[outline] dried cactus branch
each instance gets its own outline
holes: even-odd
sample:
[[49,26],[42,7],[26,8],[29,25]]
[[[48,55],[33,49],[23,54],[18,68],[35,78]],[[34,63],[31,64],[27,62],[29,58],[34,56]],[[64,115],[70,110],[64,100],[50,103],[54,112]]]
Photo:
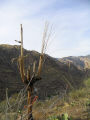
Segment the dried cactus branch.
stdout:
[[22,81],[24,82],[25,75],[24,68],[24,63],[23,50],[23,31],[22,24],[20,25],[21,27],[21,31],[19,32],[21,32],[20,36],[21,34],[20,38],[21,44],[21,55],[19,59],[20,72]]
[[42,66],[44,59],[44,55],[47,48],[47,45],[51,35],[51,30],[48,34],[49,27],[49,23],[47,22],[46,21],[45,26],[43,35],[42,44],[41,52],[40,56],[38,70],[37,75],[39,78],[41,73],[42,67]]

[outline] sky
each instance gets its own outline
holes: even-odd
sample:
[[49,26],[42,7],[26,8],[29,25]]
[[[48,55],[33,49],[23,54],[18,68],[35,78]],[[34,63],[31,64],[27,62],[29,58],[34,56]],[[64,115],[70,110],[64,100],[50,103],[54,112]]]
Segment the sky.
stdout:
[[18,44],[13,40],[20,40],[20,23],[21,25],[22,23],[23,27],[24,48],[28,50],[35,50],[39,52],[41,51],[41,47],[43,34],[44,29],[45,21],[49,21],[49,27],[52,26],[52,34],[49,41],[46,53],[53,57],[62,58],[60,57],[75,56],[82,56],[90,54],[90,0],[0,0],[0,44],[9,44],[13,45]]

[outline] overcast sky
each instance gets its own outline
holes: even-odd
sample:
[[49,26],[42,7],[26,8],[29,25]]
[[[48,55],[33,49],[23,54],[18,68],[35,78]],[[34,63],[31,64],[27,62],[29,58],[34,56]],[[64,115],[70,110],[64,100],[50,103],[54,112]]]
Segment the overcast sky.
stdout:
[[85,55],[90,54],[90,0],[0,0],[0,44],[16,44],[14,40],[19,40],[20,36],[20,26],[21,22],[23,24],[24,34],[24,48],[28,49],[29,50],[35,50],[40,52],[41,48],[42,37],[44,28],[44,24],[46,20],[49,21],[50,25],[54,24],[53,25],[53,34],[50,41],[48,46],[47,53],[48,54],[54,57],[59,57],[74,56]]

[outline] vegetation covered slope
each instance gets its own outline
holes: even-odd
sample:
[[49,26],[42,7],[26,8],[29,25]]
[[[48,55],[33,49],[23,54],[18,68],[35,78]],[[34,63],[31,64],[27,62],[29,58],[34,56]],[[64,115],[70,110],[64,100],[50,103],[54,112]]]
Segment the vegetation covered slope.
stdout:
[[[62,62],[60,62],[54,58],[51,57],[47,55],[45,55],[45,59],[43,65],[42,76],[42,80],[36,83],[35,87],[36,93],[40,97],[38,98],[43,99],[46,97],[50,97],[48,96],[59,94],[57,93],[63,92],[66,88],[67,87],[71,89],[72,88],[77,88],[81,85],[82,85],[85,75],[85,71],[78,69],[75,65],[71,64],[70,68],[68,65],[69,64],[65,64]],[[12,64],[12,59],[14,58],[18,58],[18,57],[20,54],[20,46],[4,45],[0,45],[0,100],[1,100],[5,98],[5,91],[7,87],[9,91],[9,95],[10,95],[17,92],[22,88],[24,87],[24,86],[21,80],[18,68],[17,60],[14,60]],[[38,52],[34,51],[28,51],[24,49],[25,61],[25,67],[26,69],[28,65],[30,65],[32,69],[33,63],[35,60],[38,67],[39,55],[40,55]]]
[[[67,94],[64,93],[62,97],[61,96],[61,95],[54,96],[42,101],[43,100],[38,100],[33,103],[33,116],[35,120],[63,120],[61,116],[63,115],[67,115],[67,116],[72,119],[63,119],[66,120],[90,120],[90,78],[89,78],[84,81],[84,86],[78,89],[79,90],[74,90],[70,92]],[[21,119],[21,115],[22,117],[23,115],[22,120],[26,120],[27,118],[27,107],[23,107],[25,104],[26,106],[25,100],[22,104],[22,109],[20,107],[19,111],[21,111],[20,114],[17,110],[18,103],[13,106],[13,103],[17,103],[16,102],[17,94],[16,94],[10,98],[9,99],[9,106],[10,104],[7,114],[7,118],[10,120],[16,120],[15,115],[16,116],[18,116],[18,118],[17,120],[19,120]],[[5,120],[5,108],[7,108],[6,105],[6,100],[0,103],[0,116],[1,120]],[[19,100],[18,102],[20,103]],[[17,114],[18,112],[18,115]]]
[[58,60],[62,62],[64,63],[68,63],[69,61],[72,65],[73,64],[80,69],[89,69],[90,67],[90,55],[86,55],[88,56],[84,56],[74,57],[73,56],[65,57]]

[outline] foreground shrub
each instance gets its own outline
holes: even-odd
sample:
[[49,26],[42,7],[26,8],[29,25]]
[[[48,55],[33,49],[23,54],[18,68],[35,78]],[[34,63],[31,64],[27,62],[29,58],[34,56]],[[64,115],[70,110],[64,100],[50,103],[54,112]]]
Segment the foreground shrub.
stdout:
[[73,120],[72,117],[68,117],[68,114],[66,113],[64,114],[63,114],[60,116],[51,116],[47,119],[50,120]]

